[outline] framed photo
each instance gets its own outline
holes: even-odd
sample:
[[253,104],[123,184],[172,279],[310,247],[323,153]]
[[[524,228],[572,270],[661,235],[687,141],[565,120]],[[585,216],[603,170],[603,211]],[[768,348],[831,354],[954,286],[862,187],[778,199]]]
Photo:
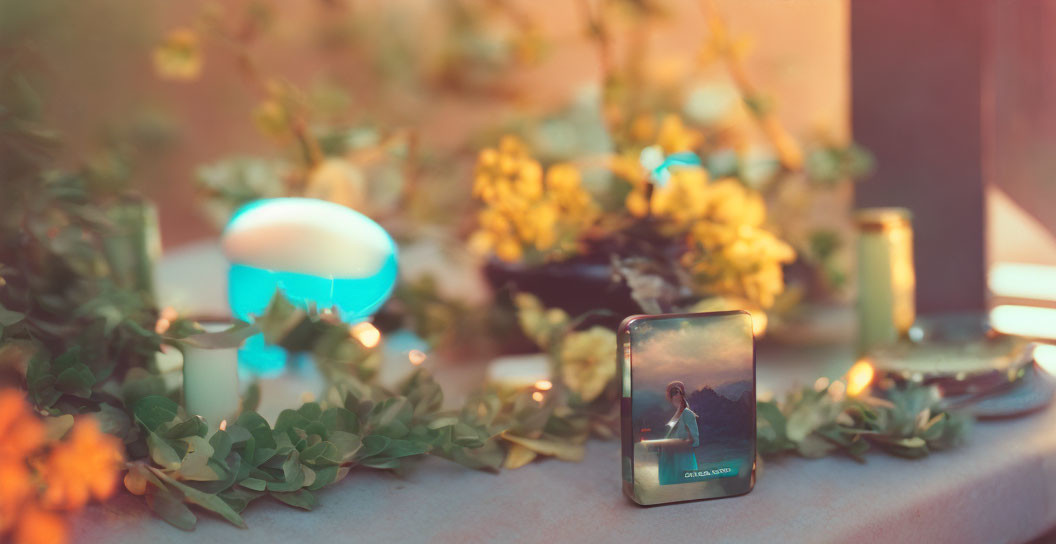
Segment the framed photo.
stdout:
[[623,487],[625,494],[638,504],[649,505],[742,495],[754,487],[756,447],[755,438],[755,359],[751,317],[744,310],[708,313],[632,316],[623,321],[618,336],[623,386],[621,404]]

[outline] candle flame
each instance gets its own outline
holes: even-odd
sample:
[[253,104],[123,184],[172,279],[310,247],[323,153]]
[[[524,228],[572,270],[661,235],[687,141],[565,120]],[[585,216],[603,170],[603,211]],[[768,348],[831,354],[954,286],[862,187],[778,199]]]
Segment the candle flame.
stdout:
[[846,393],[850,396],[857,396],[867,389],[873,380],[875,372],[873,367],[867,360],[863,359],[853,365],[847,374],[847,384]]
[[537,402],[542,403],[544,398],[544,397],[543,393],[539,391],[536,391],[532,393],[532,399],[536,401]]
[[351,335],[365,347],[369,349],[377,346],[381,339],[381,333],[374,325],[368,322],[361,322],[351,327],[350,331]]
[[219,430],[226,430],[227,424],[227,420],[225,419],[221,421],[219,425]]
[[545,380],[540,380],[535,383],[535,388],[541,391],[547,391],[552,389],[553,385],[551,381],[543,379]]
[[422,364],[426,360],[427,356],[424,352],[416,349],[413,349],[408,352],[408,358],[411,364],[416,366]]

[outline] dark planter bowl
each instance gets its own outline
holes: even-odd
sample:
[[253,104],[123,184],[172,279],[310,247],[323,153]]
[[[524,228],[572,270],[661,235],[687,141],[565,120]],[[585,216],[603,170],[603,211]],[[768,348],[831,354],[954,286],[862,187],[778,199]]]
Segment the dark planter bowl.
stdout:
[[531,267],[518,263],[509,263],[495,259],[488,260],[484,268],[485,277],[496,293],[497,302],[501,304],[512,304],[512,295],[521,292],[529,293],[539,298],[545,307],[561,308],[573,317],[589,312],[602,310],[597,315],[591,316],[585,324],[595,324],[615,329],[625,317],[643,312],[633,299],[629,288],[622,279],[614,275],[610,263],[595,257],[585,256]]

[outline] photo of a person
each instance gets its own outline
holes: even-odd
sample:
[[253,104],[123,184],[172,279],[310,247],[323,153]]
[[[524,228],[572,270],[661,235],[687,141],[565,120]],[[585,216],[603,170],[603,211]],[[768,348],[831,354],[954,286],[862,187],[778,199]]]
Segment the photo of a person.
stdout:
[[699,446],[699,430],[697,422],[698,416],[688,406],[684,383],[680,381],[673,381],[666,387],[666,397],[676,411],[666,426],[667,431],[663,440],[653,441],[651,445],[658,449],[658,474],[660,483],[664,485],[682,482],[685,471],[694,471],[698,469],[697,459],[692,449]]
[[755,456],[755,406],[753,338],[749,316],[739,311],[698,317],[683,315],[650,317],[632,321],[628,328],[630,375],[626,376],[631,394],[624,412],[627,420],[625,450],[628,454],[626,475],[631,485],[630,493],[638,503],[651,504],[739,494],[751,489]]

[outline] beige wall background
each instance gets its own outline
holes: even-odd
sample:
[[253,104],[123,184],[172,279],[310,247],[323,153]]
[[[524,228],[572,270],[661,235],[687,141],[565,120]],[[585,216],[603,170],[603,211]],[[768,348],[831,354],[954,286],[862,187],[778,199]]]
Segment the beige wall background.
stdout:
[[[107,130],[145,112],[167,120],[177,135],[170,146],[139,169],[138,182],[160,205],[164,245],[171,247],[216,234],[195,204],[194,171],[199,165],[233,154],[277,154],[277,148],[254,129],[250,115],[259,98],[240,77],[235,58],[218,43],[206,41],[203,75],[194,82],[160,81],[153,73],[150,50],[171,28],[190,25],[207,2],[144,2],[140,0],[98,0],[94,2],[47,2],[47,27],[35,29],[34,42],[47,68],[48,117],[64,133],[71,157],[92,149]],[[587,38],[580,3],[569,1],[515,1],[510,4],[541,27],[550,46],[544,60],[536,66],[510,74],[507,85],[515,98],[451,91],[421,96],[404,95],[379,83],[368,68],[371,58],[347,49],[320,50],[319,41],[331,31],[365,17],[376,21],[361,38],[367,41],[391,34],[406,34],[414,38],[415,47],[427,52],[438,46],[441,3],[435,0],[401,0],[393,2],[272,2],[274,22],[250,49],[263,72],[307,88],[322,81],[347,89],[352,99],[342,117],[352,121],[371,119],[419,130],[424,144],[440,153],[465,152],[467,136],[477,129],[526,112],[543,111],[563,103],[599,78],[596,50]],[[780,116],[797,136],[820,130],[841,138],[848,134],[848,8],[845,0],[723,0],[716,3],[734,32],[748,36],[752,45],[746,64],[754,81],[774,98]],[[658,78],[691,69],[707,30],[703,13],[697,1],[664,1],[670,16],[649,28],[649,67]],[[237,13],[250,4],[245,0],[213,2],[227,13]],[[468,179],[450,179],[450,184],[468,192]],[[618,54],[625,47],[616,28]]]

